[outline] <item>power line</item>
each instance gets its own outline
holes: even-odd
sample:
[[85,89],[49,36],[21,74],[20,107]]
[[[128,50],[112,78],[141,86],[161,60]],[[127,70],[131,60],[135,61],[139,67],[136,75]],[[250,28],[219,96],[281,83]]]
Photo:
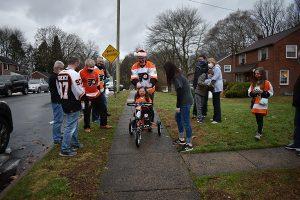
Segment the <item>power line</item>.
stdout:
[[209,6],[217,8],[231,11],[235,11],[235,10],[228,8],[215,5],[206,3],[193,0],[188,0],[188,1],[196,3],[201,4],[208,6]]

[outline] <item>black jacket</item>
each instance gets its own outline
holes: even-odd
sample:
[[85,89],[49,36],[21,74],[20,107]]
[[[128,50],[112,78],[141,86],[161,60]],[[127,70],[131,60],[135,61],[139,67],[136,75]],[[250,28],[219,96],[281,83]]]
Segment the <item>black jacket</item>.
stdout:
[[198,83],[198,79],[201,74],[203,73],[207,73],[208,69],[208,65],[207,62],[203,62],[203,63],[198,62],[196,66],[194,75],[193,84],[193,88],[196,89]]
[[57,90],[57,86],[56,84],[57,78],[57,74],[54,73],[53,72],[49,78],[49,88],[51,95],[51,102],[54,103],[61,103],[60,95],[59,94]]
[[300,107],[300,74],[294,86],[293,97],[293,106],[296,107]]

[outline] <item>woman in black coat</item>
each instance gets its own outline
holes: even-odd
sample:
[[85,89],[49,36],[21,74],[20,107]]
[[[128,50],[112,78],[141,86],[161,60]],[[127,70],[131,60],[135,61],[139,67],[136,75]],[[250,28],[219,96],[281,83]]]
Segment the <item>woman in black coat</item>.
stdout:
[[295,126],[294,133],[294,139],[293,143],[290,144],[285,147],[287,149],[292,150],[296,150],[297,155],[300,156],[300,74],[294,86],[293,97],[293,106],[295,107],[295,111],[294,126]]

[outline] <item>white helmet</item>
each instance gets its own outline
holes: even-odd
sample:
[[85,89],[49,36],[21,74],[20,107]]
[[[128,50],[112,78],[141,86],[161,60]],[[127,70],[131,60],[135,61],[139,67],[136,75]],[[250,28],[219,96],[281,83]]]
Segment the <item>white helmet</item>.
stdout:
[[147,54],[145,50],[141,49],[137,50],[137,52],[134,52],[134,56],[139,57],[147,57]]

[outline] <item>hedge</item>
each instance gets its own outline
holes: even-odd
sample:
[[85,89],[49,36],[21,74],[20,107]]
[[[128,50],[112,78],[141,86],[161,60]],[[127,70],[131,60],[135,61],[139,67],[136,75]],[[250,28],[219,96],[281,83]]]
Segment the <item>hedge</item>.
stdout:
[[230,98],[239,98],[248,97],[248,88],[249,88],[251,83],[247,82],[228,82],[230,83],[226,83],[224,86],[225,89],[224,92],[225,97]]

